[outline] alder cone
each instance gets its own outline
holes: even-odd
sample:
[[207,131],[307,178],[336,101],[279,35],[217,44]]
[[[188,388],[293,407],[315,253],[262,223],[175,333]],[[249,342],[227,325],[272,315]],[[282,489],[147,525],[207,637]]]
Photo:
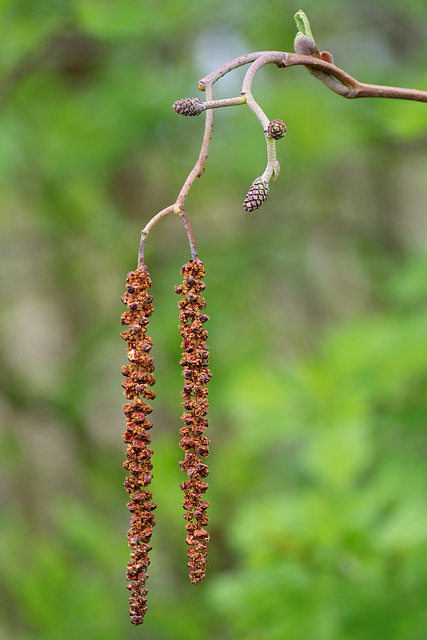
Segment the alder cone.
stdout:
[[287,128],[285,124],[282,120],[274,120],[270,121],[267,129],[267,136],[276,140],[283,138],[286,134]]
[[243,207],[245,211],[251,212],[259,208],[262,204],[267,198],[269,194],[269,187],[268,183],[263,182],[260,176],[253,182],[246,195],[244,200]]
[[182,115],[187,116],[196,116],[201,114],[203,110],[203,103],[200,99],[196,98],[185,98],[177,101],[173,103],[172,107],[175,112]]

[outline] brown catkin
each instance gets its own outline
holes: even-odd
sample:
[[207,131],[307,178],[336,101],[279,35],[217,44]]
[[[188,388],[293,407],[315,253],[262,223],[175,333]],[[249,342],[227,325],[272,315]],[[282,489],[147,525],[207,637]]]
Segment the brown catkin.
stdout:
[[187,532],[186,540],[190,581],[195,584],[205,577],[209,534],[205,528],[210,521],[206,512],[210,503],[202,498],[208,487],[205,481],[209,471],[204,461],[209,452],[209,440],[204,434],[208,425],[207,412],[209,404],[207,400],[208,390],[207,386],[211,375],[208,366],[209,351],[206,344],[207,332],[204,328],[204,324],[209,318],[203,311],[206,305],[205,301],[201,294],[205,287],[203,280],[205,273],[203,264],[198,260],[191,260],[182,267],[183,284],[174,288],[182,300],[178,302],[180,323],[179,328],[182,339],[183,356],[180,362],[183,368],[184,383],[182,393],[184,412],[181,418],[184,426],[180,429],[180,447],[185,452],[184,461],[180,462],[181,470],[187,473],[188,479],[179,485],[184,493],[183,506]]
[[130,593],[130,619],[133,625],[141,624],[147,609],[147,590],[145,586],[148,577],[147,570],[149,563],[148,553],[152,548],[149,543],[155,522],[153,511],[157,506],[152,501],[152,492],[147,489],[152,479],[152,451],[149,446],[151,441],[150,429],[152,425],[147,419],[153,408],[144,400],[152,400],[155,396],[155,392],[149,389],[155,382],[153,375],[154,365],[149,353],[153,343],[146,333],[149,319],[153,311],[152,296],[147,294],[151,282],[147,268],[143,266],[128,274],[126,280],[126,292],[122,299],[128,310],[121,315],[121,323],[128,328],[120,334],[127,343],[127,356],[129,363],[121,369],[125,379],[122,385],[128,402],[123,406],[126,419],[126,429],[123,438],[127,445],[126,460],[123,465],[129,474],[124,483],[125,489],[130,495],[131,500],[127,505],[131,513],[129,530],[127,534],[128,543],[131,548],[127,574],[128,586]]

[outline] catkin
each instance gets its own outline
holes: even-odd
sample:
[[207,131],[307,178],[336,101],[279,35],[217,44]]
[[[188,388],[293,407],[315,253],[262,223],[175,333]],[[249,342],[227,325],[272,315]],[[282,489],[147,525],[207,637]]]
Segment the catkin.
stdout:
[[141,624],[147,609],[147,569],[150,562],[148,554],[153,547],[149,544],[155,522],[153,511],[157,506],[152,500],[152,492],[148,490],[152,477],[152,451],[149,446],[151,441],[150,429],[152,425],[147,419],[153,408],[146,401],[155,398],[155,392],[149,389],[155,382],[153,375],[154,365],[149,353],[153,343],[146,333],[149,319],[153,311],[152,298],[147,292],[152,283],[147,270],[144,266],[128,274],[126,281],[126,292],[122,299],[128,310],[121,315],[121,324],[129,327],[120,334],[127,343],[127,356],[129,363],[121,369],[125,379],[122,385],[128,402],[123,406],[126,419],[126,430],[123,436],[124,441],[127,445],[126,460],[123,465],[129,474],[124,483],[125,489],[130,495],[131,500],[127,505],[130,512],[130,528],[127,534],[128,543],[131,549],[127,572],[128,588],[130,592],[130,619],[133,625]]
[[203,498],[208,486],[205,480],[209,473],[208,466],[204,461],[209,453],[209,440],[204,434],[208,425],[207,412],[209,404],[207,399],[208,391],[207,386],[211,376],[208,366],[209,351],[206,344],[207,332],[204,328],[204,323],[210,318],[203,312],[206,304],[201,294],[205,287],[203,280],[205,273],[203,265],[199,260],[191,260],[182,267],[183,284],[174,288],[181,298],[178,303],[180,324],[179,329],[182,339],[183,354],[180,363],[183,368],[184,383],[182,393],[184,413],[181,417],[183,424],[180,430],[180,447],[185,452],[184,460],[180,462],[181,470],[187,473],[188,479],[179,485],[184,493],[183,507],[187,533],[186,539],[190,582],[195,584],[205,577],[209,534],[205,528],[210,521],[206,511],[210,504]]

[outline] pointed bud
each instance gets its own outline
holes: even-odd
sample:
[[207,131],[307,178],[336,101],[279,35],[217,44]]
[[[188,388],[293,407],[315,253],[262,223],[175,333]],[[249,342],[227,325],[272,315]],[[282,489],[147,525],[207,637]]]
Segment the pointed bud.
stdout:
[[312,37],[305,35],[300,32],[298,32],[295,38],[294,43],[294,48],[296,53],[304,55],[308,55],[314,57],[320,58],[320,54],[318,49]]
[[267,137],[277,140],[285,136],[287,129],[286,124],[281,120],[274,120],[270,121],[267,129]]
[[251,212],[259,208],[262,204],[267,198],[269,194],[269,184],[262,181],[261,177],[258,177],[252,184],[248,191],[244,200],[243,207],[246,211]]
[[186,99],[181,99],[173,103],[172,108],[179,114],[186,116],[196,116],[203,112],[203,102],[197,98],[184,98]]

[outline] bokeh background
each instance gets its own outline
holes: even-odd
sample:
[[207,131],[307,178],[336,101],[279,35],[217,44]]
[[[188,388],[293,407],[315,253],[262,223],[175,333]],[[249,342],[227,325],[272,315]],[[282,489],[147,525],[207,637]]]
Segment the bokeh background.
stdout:
[[[175,99],[198,95],[197,80],[230,58],[258,49],[293,50],[294,14],[301,7],[308,14],[318,46],[332,52],[337,64],[362,81],[427,89],[427,4],[421,0],[231,1],[214,0],[3,0],[0,4],[0,101],[1,455],[0,638],[7,640],[93,639],[208,640],[425,640],[427,631],[427,470],[427,105],[393,100],[343,100],[302,69],[263,68],[254,82],[254,94],[271,119],[283,118],[289,130],[277,146],[282,172],[260,212],[245,214],[241,203],[250,184],[265,168],[265,144],[258,121],[245,106],[218,111],[205,175],[194,185],[186,205],[206,271],[211,359],[210,464],[211,540],[207,579],[197,587],[188,584],[178,441],[181,375],[176,293],[180,267],[190,257],[186,235],[177,217],[171,215],[152,229],[145,257],[152,277],[155,311],[150,324],[157,378],[153,436],[157,525],[153,537],[149,585],[149,610],[142,628],[129,625],[126,580],[128,511],[125,506],[121,366],[125,361],[125,344],[119,337],[125,274],[136,266],[140,230],[156,212],[173,202],[199,151],[204,118],[180,118],[170,108]],[[218,82],[216,97],[238,95],[244,68]]]

